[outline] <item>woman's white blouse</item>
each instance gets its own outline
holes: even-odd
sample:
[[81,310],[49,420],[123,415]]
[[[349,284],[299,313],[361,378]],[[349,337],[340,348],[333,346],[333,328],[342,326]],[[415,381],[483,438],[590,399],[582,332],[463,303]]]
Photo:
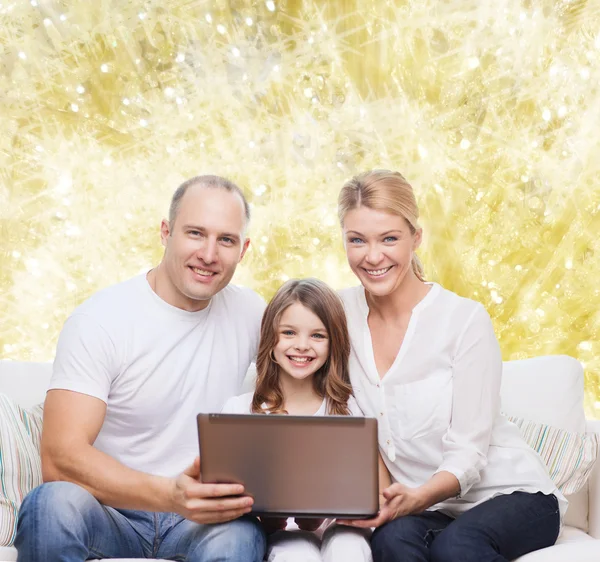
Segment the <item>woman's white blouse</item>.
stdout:
[[518,428],[500,414],[501,354],[489,315],[480,303],[461,297],[433,283],[430,291],[414,309],[398,355],[386,374],[381,378],[376,368],[367,318],[369,311],[363,286],[355,287],[339,291],[346,310],[352,345],[350,372],[355,397],[364,415],[377,417],[380,451],[394,481],[413,487],[422,485],[437,472],[447,471],[455,475],[460,484],[460,495],[429,508],[457,515],[494,496],[518,491],[552,493],[558,498],[562,517],[568,504],[552,482],[540,457],[521,438]]

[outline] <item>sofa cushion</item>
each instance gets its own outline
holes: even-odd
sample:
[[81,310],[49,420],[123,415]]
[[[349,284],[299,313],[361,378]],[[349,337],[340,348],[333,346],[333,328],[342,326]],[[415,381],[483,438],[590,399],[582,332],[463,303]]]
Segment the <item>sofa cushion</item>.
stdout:
[[52,373],[52,363],[12,361],[8,360],[0,360],[0,392],[9,396],[19,405],[24,408],[30,408],[44,401],[46,393]]
[[536,422],[512,416],[507,418],[519,427],[521,434],[528,445],[538,453],[544,462],[554,483],[563,494],[570,495],[577,492],[583,487],[590,475],[598,455],[599,443],[599,436],[594,433],[579,433],[562,430],[543,423]]
[[17,560],[17,550],[13,547],[4,547],[0,546],[0,562],[12,562]]
[[563,527],[558,539],[554,546],[538,550],[520,557],[512,562],[564,562],[568,561],[579,562],[598,562],[600,554],[600,541],[594,539],[581,530],[570,527]]
[[[586,420],[583,406],[584,400],[584,375],[582,365],[574,358],[562,355],[556,355],[504,362],[501,389],[502,410],[508,415],[533,420],[553,426],[560,429],[581,433],[586,432]],[[585,484],[580,492],[567,497],[569,505],[564,521],[565,525],[571,525],[588,531],[588,504]]]
[[586,482],[580,491],[572,495],[565,496],[569,503],[568,504],[568,508],[563,520],[563,524],[572,527],[579,529],[587,533],[589,529],[589,482]]
[[30,411],[23,409],[7,396],[0,394],[0,546],[9,546],[13,544],[15,537],[18,511],[24,497],[31,490],[42,483],[42,478],[40,452],[40,445],[42,422],[42,410],[41,406],[36,407]]
[[584,375],[582,365],[575,358],[559,355],[538,357],[529,359],[504,362],[501,389],[502,410],[509,415],[544,423],[563,430],[582,433],[586,432],[586,422],[584,410]]

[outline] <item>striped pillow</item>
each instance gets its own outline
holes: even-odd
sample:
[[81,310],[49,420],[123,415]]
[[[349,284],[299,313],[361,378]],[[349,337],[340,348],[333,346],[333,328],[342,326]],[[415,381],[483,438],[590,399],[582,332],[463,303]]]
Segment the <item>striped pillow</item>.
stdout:
[[11,546],[15,540],[18,511],[23,499],[28,492],[42,483],[42,478],[40,452],[40,446],[42,423],[42,404],[28,411],[20,407],[7,396],[0,394],[0,546]]
[[591,472],[599,453],[599,436],[595,433],[581,433],[566,431],[541,423],[531,421],[517,417],[508,417],[508,419],[519,427],[522,436],[529,446],[538,452],[548,469],[550,476],[557,487],[564,495],[574,494],[584,486]]

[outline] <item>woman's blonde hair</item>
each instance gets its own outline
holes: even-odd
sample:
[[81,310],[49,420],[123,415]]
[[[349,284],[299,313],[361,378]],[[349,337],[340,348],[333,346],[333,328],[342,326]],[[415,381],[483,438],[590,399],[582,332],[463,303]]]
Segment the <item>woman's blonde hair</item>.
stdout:
[[[290,280],[283,284],[268,305],[262,318],[260,340],[256,363],[257,371],[256,389],[253,398],[251,408],[252,413],[262,413],[266,412],[281,414],[287,413],[284,408],[284,398],[279,382],[280,366],[274,361],[273,352],[279,340],[279,326],[281,317],[286,309],[294,303],[299,302],[315,314],[322,322],[327,332],[329,340],[328,357],[324,364],[313,376],[314,389],[319,396],[326,399],[327,413],[335,415],[349,415],[348,401],[352,393],[349,374],[350,339],[343,305],[337,294],[321,280],[310,279]],[[265,411],[262,407],[264,402],[267,406]]]
[[[338,198],[338,214],[341,225],[343,226],[345,217],[348,212],[361,206],[403,217],[406,221],[413,235],[419,228],[418,224],[419,212],[412,186],[408,182],[399,172],[375,169],[362,173],[352,178],[344,184]],[[421,282],[425,280],[422,264],[414,253],[411,264],[414,273]]]

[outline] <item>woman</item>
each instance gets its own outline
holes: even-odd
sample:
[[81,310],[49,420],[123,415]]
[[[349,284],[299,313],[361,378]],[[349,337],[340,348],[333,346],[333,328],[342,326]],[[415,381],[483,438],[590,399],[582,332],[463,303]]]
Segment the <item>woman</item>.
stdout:
[[380,449],[393,483],[384,493],[387,500],[375,520],[347,524],[376,527],[371,542],[375,561],[440,561],[480,562],[509,560],[555,543],[567,502],[553,484],[539,456],[524,443],[517,428],[500,415],[501,355],[489,316],[481,304],[458,296],[434,283],[426,283],[415,252],[421,243],[422,231],[418,224],[418,211],[413,190],[400,173],[383,170],[362,173],[345,184],[339,196],[339,213],[349,265],[363,285],[341,291],[347,314],[352,346],[350,373],[354,394],[364,414],[378,417]]

